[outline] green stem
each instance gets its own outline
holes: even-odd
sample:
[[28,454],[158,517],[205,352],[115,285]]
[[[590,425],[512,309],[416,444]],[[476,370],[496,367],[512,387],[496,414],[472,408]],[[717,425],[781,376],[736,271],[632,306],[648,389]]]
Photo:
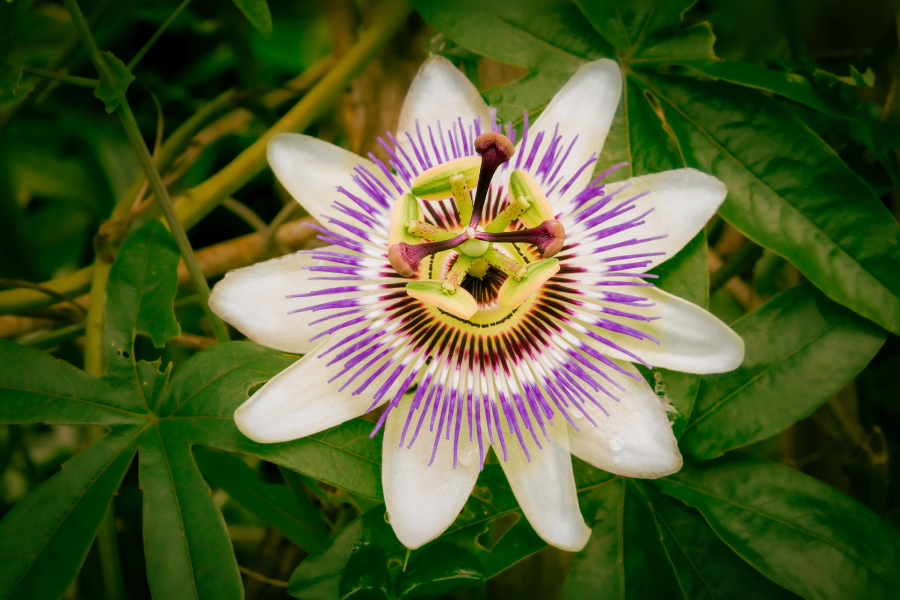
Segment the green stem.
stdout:
[[216,340],[221,343],[229,341],[229,335],[226,326],[211,309],[208,302],[210,290],[183,227],[144,140],[141,135],[136,121],[126,99],[122,98],[117,111],[145,174],[148,178],[150,187],[172,233],[201,301],[201,306],[209,320]]
[[291,201],[282,208],[276,216],[263,231],[264,240],[262,254],[263,257],[269,257],[271,251],[274,245],[276,232],[281,226],[298,212],[301,207],[298,203]]
[[[221,343],[229,340],[227,329],[222,321],[210,308],[208,302],[210,291],[191,247],[184,228],[175,211],[174,207],[128,103],[127,98],[123,96],[116,110],[158,203],[166,219],[201,301],[201,305],[211,324],[216,339]],[[102,80],[112,89],[113,76],[93,38],[76,0],[65,0],[75,28],[79,33]]]
[[225,200],[221,206],[239,218],[252,228],[255,232],[265,231],[267,226],[263,220],[249,207],[233,198],[230,197]]
[[105,372],[103,346],[104,308],[106,296],[105,290],[111,267],[111,263],[98,256],[93,267],[91,283],[91,292],[85,324],[85,347],[84,352],[85,370],[88,374],[101,375]]
[[137,53],[127,65],[128,70],[132,71],[137,64],[151,48],[172,22],[185,7],[189,4],[191,0],[183,0],[183,1]]
[[74,324],[47,331],[34,332],[26,334],[16,340],[17,342],[40,350],[44,350],[58,346],[64,342],[79,338],[85,335],[85,323],[76,323]]
[[721,267],[710,275],[710,296],[714,293],[728,282],[732,278],[741,274],[754,264],[759,259],[763,252],[763,248],[748,239]]
[[27,73],[51,80],[83,87],[94,88],[98,85],[99,80],[74,76],[34,67],[24,66],[23,71]]

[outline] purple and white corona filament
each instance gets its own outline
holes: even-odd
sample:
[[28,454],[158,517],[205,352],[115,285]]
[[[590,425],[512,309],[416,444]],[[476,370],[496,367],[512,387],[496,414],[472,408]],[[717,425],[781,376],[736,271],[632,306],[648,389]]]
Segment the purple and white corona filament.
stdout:
[[406,547],[416,548],[441,534],[453,522],[471,491],[489,448],[493,446],[525,515],[542,538],[561,549],[578,551],[591,535],[578,510],[570,453],[600,468],[626,476],[652,478],[678,471],[682,462],[664,404],[634,368],[634,363],[696,374],[733,370],[743,359],[743,343],[735,333],[703,309],[655,288],[649,269],[673,255],[700,231],[725,197],[725,187],[714,178],[689,168],[609,183],[625,164],[612,165],[594,176],[603,144],[622,92],[617,64],[606,59],[583,66],[533,123],[525,113],[520,124],[499,123],[469,81],[445,59],[432,57],[421,67],[404,104],[397,132],[378,140],[389,158],[386,164],[370,154],[367,160],[311,137],[284,133],[269,142],[269,162],[281,183],[319,222],[319,238],[330,245],[234,271],[215,287],[210,302],[216,312],[255,342],[305,356],[258,391],[234,415],[240,431],[258,442],[279,442],[311,435],[383,405],[376,430],[383,430],[383,487],[392,527]]

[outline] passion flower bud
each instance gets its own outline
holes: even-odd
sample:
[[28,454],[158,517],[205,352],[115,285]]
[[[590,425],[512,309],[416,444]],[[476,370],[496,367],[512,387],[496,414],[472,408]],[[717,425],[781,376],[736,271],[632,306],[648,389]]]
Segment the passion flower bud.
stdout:
[[450,178],[459,174],[464,176],[466,185],[470,188],[476,187],[478,183],[482,160],[480,156],[467,156],[448,161],[427,170],[417,176],[410,189],[414,195],[425,200],[439,200],[451,197],[453,193]]
[[528,265],[526,274],[519,281],[510,276],[499,289],[498,300],[501,305],[509,310],[513,310],[523,303],[526,299],[536,293],[547,280],[557,274],[560,269],[559,261],[554,258],[537,261]]
[[478,305],[472,294],[460,287],[455,289],[454,293],[448,295],[442,287],[442,282],[434,280],[409,282],[406,286],[407,295],[413,297],[464,320],[470,319],[478,309]]
[[510,194],[512,198],[524,197],[531,206],[518,218],[529,228],[533,228],[545,221],[555,219],[554,213],[544,193],[539,185],[527,171],[517,170],[510,175]]

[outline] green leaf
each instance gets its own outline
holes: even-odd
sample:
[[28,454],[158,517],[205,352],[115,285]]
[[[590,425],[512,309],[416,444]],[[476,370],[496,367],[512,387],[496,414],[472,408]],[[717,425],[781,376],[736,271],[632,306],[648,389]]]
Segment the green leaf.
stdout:
[[811,413],[861,371],[871,360],[884,343],[887,334],[881,328],[830,300],[808,282],[784,292],[732,326],[745,342],[745,360],[739,368],[729,373],[703,376],[694,411],[681,442],[682,451],[697,459],[709,459],[727,451],[771,436]]
[[288,588],[290,594],[299,598],[329,600],[342,597],[349,591],[355,589],[373,589],[386,591],[385,574],[389,580],[388,562],[391,557],[398,559],[405,554],[403,546],[397,539],[385,518],[385,509],[382,505],[365,513],[350,523],[318,549],[315,553],[303,560],[291,576]]
[[660,598],[675,599],[684,597],[673,567],[668,558],[661,533],[654,516],[653,509],[645,494],[634,481],[623,478],[615,478],[589,493],[582,501],[583,512],[591,511],[594,517],[587,520],[594,531],[586,547],[576,555],[562,594],[563,599],[596,597]]
[[272,33],[273,25],[271,14],[268,6],[266,0],[233,0],[235,4],[257,31],[266,39],[270,39]]
[[135,78],[124,63],[110,52],[101,52],[102,59],[106,66],[109,74],[109,81],[106,81],[105,73],[102,69],[100,80],[94,92],[94,96],[104,102],[107,114],[114,112],[125,95],[128,87]]
[[482,3],[469,0],[463,2],[443,0],[414,0],[413,4],[424,19],[451,40],[469,50],[509,64],[528,68],[532,73],[516,83],[485,91],[485,96],[490,105],[498,108],[498,118],[502,121],[521,122],[523,110],[534,112],[542,109],[549,102],[553,95],[584,62],[612,55],[612,50],[606,42],[582,20],[577,8],[569,4],[544,0],[529,2],[526,11],[517,5],[504,3]]
[[656,491],[650,484],[639,482],[638,486],[650,503],[670,560],[675,568],[680,585],[685,597],[692,600],[723,599],[789,600],[798,598],[794,594],[778,586],[762,575],[733,552],[715,533],[697,511]]
[[592,530],[592,534],[585,548],[576,555],[561,596],[564,600],[588,597],[602,587],[604,597],[625,597],[625,574],[623,566],[624,537],[623,520],[625,497],[625,478],[615,478],[589,492],[581,499],[582,511]]
[[[441,590],[461,589],[493,576],[546,546],[521,514],[514,496],[500,465],[486,465],[458,518],[442,536],[412,554],[411,561],[415,561],[417,575],[407,575],[398,585],[406,594],[426,593],[428,581],[441,580]],[[383,568],[399,571],[405,556],[405,549],[396,537],[386,519],[384,506],[380,505],[363,514],[329,540],[299,565],[290,579],[289,592],[298,598],[321,599],[340,597],[339,592],[362,578],[366,569],[373,571],[369,581],[379,582]],[[576,460],[575,471],[579,489],[586,493],[613,477]],[[459,564],[442,564],[442,559],[433,564],[426,558],[447,557],[443,550],[432,555],[429,549],[439,544],[450,544],[466,551],[463,569],[455,571]],[[499,539],[488,545],[491,523],[499,519],[510,519],[515,521]],[[473,557],[479,562],[479,568],[471,561]],[[355,554],[365,549],[365,555]]]
[[107,387],[101,385],[97,379],[61,360],[56,359],[43,352],[5,340],[0,340],[0,396],[0,423],[88,424],[99,423],[111,425],[134,423],[138,415],[122,409],[119,395],[106,393]]
[[134,441],[140,428],[123,426],[114,428],[100,441],[67,462],[62,470],[31,492],[6,515],[0,525],[0,598],[7,600],[62,597],[77,574],[87,554],[100,523],[108,511],[110,502],[130,464],[136,448]]
[[[782,106],[767,98],[730,85],[642,74],[633,76],[658,99],[667,122],[675,132],[687,164],[714,174],[728,186],[729,194],[719,213],[752,240],[791,260],[813,283],[833,299],[894,332],[900,331],[900,280],[895,275],[900,263],[900,227],[865,183],[855,176],[829,147]],[[852,207],[845,199],[853,197]]]
[[687,463],[680,473],[656,481],[662,491],[700,510],[718,536],[741,557],[774,582],[806,598],[813,599],[840,598],[893,598],[900,583],[896,567],[900,558],[900,534],[867,508],[823,483],[784,466],[743,457],[731,456],[696,465]]
[[244,590],[223,517],[212,499],[211,494],[194,461],[189,448],[172,429],[173,422],[161,422],[158,427],[150,428],[140,440],[139,481],[144,494],[143,524],[148,583],[155,598],[178,599],[242,599]]
[[29,81],[25,84],[20,83],[23,71],[22,65],[11,65],[0,63],[0,105],[14,104],[22,101],[26,95],[30,92],[33,87],[33,83]]
[[408,598],[441,596],[465,589],[484,581],[484,569],[477,557],[466,549],[448,542],[439,542],[429,545],[411,559],[407,568],[398,575],[396,585],[398,598]]
[[[233,410],[247,399],[250,388],[265,382],[295,361],[296,357],[245,342],[221,344],[192,356],[169,383],[169,368],[160,370],[160,364],[135,360],[133,336],[142,332],[158,345],[179,332],[172,310],[177,283],[177,252],[168,231],[154,220],[128,236],[111,270],[107,288],[107,317],[104,341],[110,366],[104,377],[94,377],[38,351],[0,340],[0,354],[5,366],[0,372],[0,420],[18,423],[40,421],[69,424],[99,424],[112,427],[112,433],[75,458],[65,470],[26,497],[0,526],[15,531],[50,532],[71,513],[81,526],[64,526],[61,536],[51,536],[44,550],[24,554],[23,560],[0,562],[0,581],[14,590],[31,590],[34,585],[58,586],[59,597],[77,573],[100,521],[136,447],[140,449],[139,478],[144,495],[145,552],[149,585],[156,598],[218,599],[243,597],[242,586],[225,523],[193,458],[191,446],[200,445],[250,453],[367,497],[380,498],[380,436],[370,440],[373,424],[359,419],[295,442],[268,445],[252,442],[239,432],[233,421]],[[130,449],[124,463],[108,468],[98,464],[93,472],[70,466],[110,455],[128,444]],[[246,472],[237,471],[220,483],[238,497],[237,487],[263,489],[245,477]],[[67,555],[52,583],[38,564],[62,553]],[[271,502],[300,504],[286,488],[275,498],[267,487],[264,494]],[[87,486],[93,512],[86,513],[77,491]],[[54,508],[45,512],[27,509],[43,501]],[[93,473],[97,478],[94,484],[84,478]],[[292,537],[301,536],[295,522]]]
[[690,68],[704,75],[727,82],[771,92],[801,103],[821,112],[839,118],[853,118],[857,116],[845,107],[836,104],[823,97],[806,77],[800,74],[773,70],[760,65],[733,61],[693,60],[679,58],[671,62],[678,65]]
[[177,372],[168,386],[168,393],[160,405],[158,413],[161,417],[185,417],[194,420],[205,417],[213,419],[231,419],[235,409],[248,397],[251,388],[269,379],[292,364],[298,357],[273,350],[248,342],[232,342],[214,346],[191,357]]
[[670,61],[671,57],[692,58],[713,58],[713,43],[715,38],[708,24],[703,23],[681,30],[682,14],[697,0],[609,0],[602,2],[592,2],[588,0],[577,0],[577,4],[589,21],[616,49],[623,62],[656,61]]
[[266,483],[260,480],[252,468],[243,461],[233,455],[196,447],[193,452],[195,461],[206,479],[226,492],[233,499],[254,515],[274,527],[308,553],[312,553],[327,537],[318,535],[320,530],[307,523],[304,517],[304,511],[294,494],[284,485]]
[[177,277],[173,277],[179,260],[179,252],[174,239],[163,224],[156,220],[151,220],[126,238],[111,269],[107,287],[107,300],[105,310],[105,342],[107,359],[111,362],[117,357],[127,361],[133,353],[133,341],[136,334],[146,334],[156,347],[162,347],[169,339],[180,336],[181,330],[174,313],[173,301],[177,292]]

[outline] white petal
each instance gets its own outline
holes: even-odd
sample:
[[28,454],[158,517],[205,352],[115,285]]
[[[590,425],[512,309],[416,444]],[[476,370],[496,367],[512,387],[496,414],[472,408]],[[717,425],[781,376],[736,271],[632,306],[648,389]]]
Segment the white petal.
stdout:
[[[262,345],[287,352],[305,354],[321,343],[321,339],[310,342],[311,338],[341,322],[332,319],[311,326],[309,322],[321,319],[324,313],[311,311],[288,314],[292,311],[331,300],[348,298],[347,294],[336,296],[322,296],[306,298],[287,298],[288,295],[302,294],[337,286],[343,282],[309,280],[323,274],[307,270],[310,266],[334,265],[328,262],[313,259],[311,253],[295,253],[228,272],[213,288],[209,301],[210,306],[215,313],[250,339]],[[335,246],[327,246],[322,251],[341,251]],[[361,280],[346,283],[357,285],[373,283]]]
[[[472,125],[476,118],[480,118],[482,131],[487,130],[491,124],[490,111],[478,91],[465,75],[448,60],[439,56],[432,56],[423,63],[411,85],[401,110],[397,131],[397,138],[409,153],[409,145],[404,134],[408,132],[412,138],[418,142],[416,127],[417,119],[423,140],[429,140],[427,126],[431,126],[435,139],[438,139],[438,120],[441,124],[441,130],[446,133],[460,117],[466,129],[466,135],[468,140],[468,127]],[[426,150],[433,154],[429,142],[425,142]],[[436,163],[432,155],[432,164]]]
[[[634,293],[647,298],[656,305],[641,312],[650,315],[657,315],[661,318],[648,322],[640,322],[622,318],[614,319],[657,338],[659,345],[648,339],[638,340],[633,337],[597,328],[592,330],[636,355],[651,365],[687,373],[708,374],[732,371],[740,365],[744,356],[744,343],[741,337],[720,320],[706,310],[687,301],[654,287],[629,288],[629,293]],[[614,358],[634,362],[634,359],[595,340],[584,337],[597,351]]]
[[[643,378],[638,375],[638,380],[617,376],[616,381],[625,387],[624,391],[614,390],[620,402],[598,396],[597,399],[609,413],[607,417],[597,406],[588,403],[584,406],[596,423],[596,427],[582,417],[579,411],[571,411],[580,430],[576,431],[569,425],[569,441],[572,454],[601,469],[624,476],[643,478],[658,478],[678,471],[682,465],[682,458],[667,415],[659,398]],[[619,361],[621,367],[636,373],[635,369],[626,363]]]
[[[281,442],[301,438],[321,431],[363,414],[373,403],[373,395],[388,377],[389,369],[374,380],[361,395],[350,395],[364,380],[362,376],[343,391],[338,391],[346,376],[332,383],[327,382],[342,370],[343,361],[327,367],[328,360],[316,358],[321,351],[317,348],[269,381],[234,412],[234,418],[238,429],[252,440],[263,443]],[[385,401],[394,396],[390,392],[381,400]],[[326,349],[329,339],[318,348]],[[373,373],[380,362],[367,373]]]
[[[535,429],[541,437],[542,450],[538,448],[528,433],[524,433],[531,459],[529,463],[515,436],[505,431],[508,460],[501,463],[517,500],[529,522],[542,539],[553,546],[572,552],[580,551],[590,538],[591,530],[584,522],[578,504],[565,421],[561,416],[557,416],[553,425],[546,424],[549,442]],[[494,449],[498,456],[504,456],[499,444],[495,440]]]
[[[595,232],[633,219],[651,209],[650,213],[643,218],[644,224],[625,230],[595,242],[591,242],[575,249],[582,256],[567,265],[596,264],[596,257],[590,255],[590,249],[636,238],[642,239],[660,236],[664,238],[618,249],[620,254],[665,252],[664,256],[656,258],[653,264],[633,271],[642,272],[672,257],[702,229],[725,199],[727,192],[725,185],[714,177],[694,169],[686,168],[633,178],[622,182],[607,184],[606,189],[613,191],[627,185],[610,203],[607,210],[628,199],[646,192],[644,196],[635,201],[633,208],[614,218],[594,227]],[[581,243],[580,229],[584,227],[575,223],[572,214],[565,214],[560,219],[572,241]]]
[[[601,59],[582,66],[557,93],[536,121],[529,127],[525,150],[522,155],[522,141],[516,146],[516,154],[521,155],[521,162],[523,166],[532,149],[538,133],[543,131],[544,137],[531,170],[535,171],[544,153],[549,146],[557,126],[563,150],[567,149],[572,141],[578,138],[556,178],[561,180],[550,200],[558,210],[565,205],[565,201],[579,192],[590,182],[596,163],[583,170],[561,199],[556,195],[563,187],[594,154],[599,155],[603,147],[620,99],[622,87],[622,76],[617,64],[609,59]],[[538,178],[547,190],[552,184],[549,177],[545,182]],[[517,162],[515,155],[510,162],[510,168],[514,169]]]
[[383,458],[382,471],[384,495],[391,526],[398,538],[407,548],[415,549],[438,537],[453,523],[470,495],[479,473],[479,460],[477,440],[469,441],[467,421],[464,410],[459,442],[456,469],[453,465],[453,431],[448,441],[443,430],[433,463],[429,467],[437,429],[429,431],[427,418],[411,448],[407,448],[417,424],[419,413],[414,414],[402,448],[400,442],[413,395],[407,395],[386,419],[382,454]]
[[[370,161],[327,142],[305,135],[293,133],[282,133],[274,136],[270,141],[267,148],[268,163],[283,186],[303,207],[310,215],[316,218],[325,226],[333,229],[321,215],[338,218],[347,222],[349,218],[331,206],[336,200],[352,206],[353,202],[336,190],[339,185],[366,201],[370,200],[353,180],[353,169],[358,165],[363,166],[384,183],[384,179],[377,167]],[[385,208],[371,202],[372,207],[377,209],[380,216],[387,215]],[[398,191],[387,183],[386,187],[393,193]]]

